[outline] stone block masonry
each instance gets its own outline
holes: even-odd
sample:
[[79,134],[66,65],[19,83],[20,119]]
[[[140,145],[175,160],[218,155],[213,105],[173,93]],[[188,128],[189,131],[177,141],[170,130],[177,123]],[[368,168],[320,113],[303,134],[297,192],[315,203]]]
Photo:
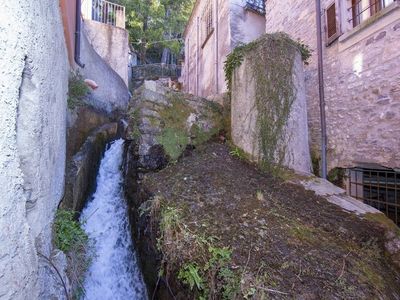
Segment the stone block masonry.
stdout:
[[[382,15],[360,28],[350,28],[343,13],[346,9],[347,1],[337,0],[337,19],[344,34],[329,46],[324,47],[324,71],[328,144],[328,168],[343,167],[351,167],[363,162],[373,163],[397,169],[400,165],[400,128],[398,124],[400,113],[400,54],[398,50],[400,46],[400,7],[398,2],[391,3],[391,11]],[[286,31],[292,38],[302,40],[314,50],[309,66],[305,67],[306,81],[306,88],[311,147],[316,154],[320,150],[320,125],[317,68],[315,6],[313,0],[280,1],[272,0],[266,3],[266,32]],[[324,0],[321,5],[323,9],[333,2]],[[325,22],[325,14],[322,14],[323,26]]]
[[4,2],[0,11],[0,182],[1,190],[0,209],[0,299],[46,299],[41,292],[45,289],[50,290],[53,281],[49,278],[39,280],[39,274],[44,274],[42,262],[37,253],[40,252],[46,256],[51,256],[51,223],[58,204],[62,196],[64,187],[66,114],[68,77],[68,61],[58,1],[13,0]]

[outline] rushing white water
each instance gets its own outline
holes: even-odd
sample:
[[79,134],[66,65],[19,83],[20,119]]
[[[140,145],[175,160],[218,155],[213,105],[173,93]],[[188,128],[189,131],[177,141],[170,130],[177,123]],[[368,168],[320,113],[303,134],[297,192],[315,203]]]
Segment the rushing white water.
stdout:
[[138,265],[131,238],[127,210],[127,205],[123,196],[121,167],[123,154],[123,140],[116,140],[109,148],[102,159],[97,180],[97,188],[86,207],[83,211],[81,217],[84,229],[93,243],[95,256],[85,278],[84,286],[85,292],[83,298],[89,300],[147,299],[146,288]]

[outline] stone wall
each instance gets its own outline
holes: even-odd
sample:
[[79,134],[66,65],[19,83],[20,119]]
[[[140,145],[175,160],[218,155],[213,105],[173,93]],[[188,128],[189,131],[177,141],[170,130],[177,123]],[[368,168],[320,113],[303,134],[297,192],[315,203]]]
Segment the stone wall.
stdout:
[[38,278],[47,274],[42,264],[48,264],[38,257],[38,251],[47,256],[51,256],[51,223],[58,204],[62,197],[64,185],[65,155],[65,135],[68,77],[68,61],[58,1],[15,0],[3,3],[0,12],[0,127],[0,184],[1,188],[0,213],[0,299],[44,299],[42,292],[46,289],[52,291],[52,278]]
[[214,11],[213,25],[214,30],[208,38],[204,34],[202,18],[203,11],[208,1],[204,0],[197,2],[186,29],[185,36],[186,52],[182,78],[184,83],[184,91],[203,97],[208,97],[220,94],[227,91],[224,70],[224,63],[228,54],[232,51],[235,46],[241,43],[247,43],[255,39],[264,33],[265,21],[263,16],[244,9],[245,1],[239,0],[232,0],[228,1],[216,0],[211,1]]
[[[258,115],[256,100],[256,79],[251,75],[253,71],[251,65],[250,61],[252,53],[247,53],[241,65],[234,72],[233,77],[231,97],[232,139],[233,143],[250,155],[251,159],[260,160],[259,140]],[[311,161],[309,149],[308,136],[307,113],[303,64],[300,54],[296,54],[293,69],[293,85],[296,93],[284,131],[284,135],[278,143],[276,153],[280,149],[285,149],[285,156],[283,161],[283,165],[297,171],[306,173],[310,173],[311,169]],[[268,101],[268,95],[265,95],[266,103],[272,103]],[[276,109],[271,106],[271,110]],[[262,50],[269,51],[267,48]]]
[[230,30],[229,22],[230,12],[229,1],[211,0],[214,8],[213,24],[214,30],[208,38],[205,36],[202,18],[203,11],[208,1],[197,1],[186,29],[185,34],[185,60],[182,72],[183,84],[184,91],[189,93],[204,97],[225,92],[226,88],[223,70],[223,63],[226,59],[226,55],[231,51]]
[[129,43],[129,33],[124,29],[98,22],[86,19],[84,22],[85,33],[90,43],[96,51],[124,81],[127,87],[128,85],[128,65]]
[[[400,73],[400,54],[397,50],[400,46],[400,4],[394,2],[387,13],[380,14],[359,28],[349,29],[345,16],[339,11],[337,20],[341,20],[342,36],[332,44],[324,48],[324,60],[328,147],[328,167],[350,167],[362,162],[374,163],[393,168],[400,166],[400,128],[397,123],[400,112],[400,91],[399,87]],[[311,142],[314,151],[319,151],[320,128],[317,69],[315,8],[313,0],[302,1],[298,0],[291,2],[273,0],[266,2],[266,32],[286,31],[294,38],[303,40],[315,51],[306,70],[306,84]],[[336,0],[337,7],[344,7],[347,2]],[[332,1],[322,1],[322,7],[326,8]],[[325,15],[323,15],[323,27],[325,22]]]

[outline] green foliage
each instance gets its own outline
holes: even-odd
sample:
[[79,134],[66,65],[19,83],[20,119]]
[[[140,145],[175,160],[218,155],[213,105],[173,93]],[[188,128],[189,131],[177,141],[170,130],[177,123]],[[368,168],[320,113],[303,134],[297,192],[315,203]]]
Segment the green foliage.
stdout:
[[229,248],[225,247],[221,248],[213,246],[214,245],[209,245],[209,246],[208,250],[211,255],[210,259],[209,260],[206,264],[204,268],[204,270],[206,270],[214,268],[219,268],[226,265],[231,259],[231,256],[232,252]]
[[346,170],[343,168],[335,168],[331,170],[330,170],[327,177],[328,181],[329,181],[337,186],[342,187],[344,187],[344,182],[346,175]]
[[89,88],[84,82],[82,77],[78,74],[71,73],[69,80],[68,103],[68,107],[69,109],[73,109],[77,106],[81,104],[84,98],[89,92]]
[[222,299],[227,300],[235,299],[235,298],[239,293],[240,295],[240,276],[236,273],[227,267],[222,267],[219,272],[218,275],[219,279],[224,283],[222,289]]
[[183,265],[179,272],[178,277],[179,280],[182,280],[183,283],[189,285],[189,286],[192,291],[195,286],[200,291],[204,290],[204,280],[200,274],[200,270],[199,266],[195,263],[188,263]]
[[291,108],[296,96],[296,92],[293,81],[293,68],[296,51],[299,51],[305,64],[311,54],[310,50],[307,46],[300,42],[292,40],[286,33],[276,33],[274,34],[268,34],[246,45],[242,45],[236,48],[232,53],[228,55],[224,68],[229,91],[231,91],[234,70],[240,66],[245,56],[246,56],[251,71],[249,75],[255,81],[255,97],[257,116],[258,145],[253,146],[258,149],[261,166],[273,173],[278,174],[282,166],[283,161],[285,157],[286,147],[285,143],[279,143],[285,141],[289,138],[286,133],[285,128],[290,112]]
[[170,230],[175,230],[180,227],[179,226],[181,223],[181,219],[182,219],[180,210],[174,207],[173,207],[168,206],[163,208],[161,217],[160,228],[161,232],[164,232]]
[[126,26],[130,34],[130,38],[134,48],[138,50],[140,58],[144,62],[148,51],[154,51],[160,53],[163,48],[169,48],[173,53],[178,54],[182,48],[182,43],[179,39],[182,34],[191,12],[194,0],[118,0],[116,2],[126,7],[127,15],[127,22]]
[[81,224],[75,220],[75,212],[66,210],[58,210],[56,214],[54,225],[55,234],[54,235],[54,239],[56,247],[64,252],[68,252],[72,249],[77,245],[81,244],[86,244],[88,241],[88,236],[81,227]]

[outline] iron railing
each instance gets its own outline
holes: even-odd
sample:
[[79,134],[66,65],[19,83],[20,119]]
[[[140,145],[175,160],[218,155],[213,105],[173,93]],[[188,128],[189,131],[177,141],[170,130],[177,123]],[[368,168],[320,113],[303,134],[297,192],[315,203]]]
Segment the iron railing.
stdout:
[[181,65],[171,64],[155,63],[157,64],[149,64],[134,66],[132,68],[132,80],[141,80],[161,78],[176,78],[180,77],[181,73]]
[[400,173],[390,169],[383,168],[379,169],[359,168],[348,169],[348,192],[350,196],[361,200],[367,204],[372,206],[384,213],[398,225],[400,226]]
[[362,0],[357,0],[352,2],[352,6],[348,9],[352,16],[348,21],[353,24],[353,28],[357,26],[363,21],[377,13],[381,10],[386,7],[386,1],[384,0],[373,0],[369,1],[369,5],[365,6],[366,5],[362,5],[366,2]]
[[266,13],[265,8],[265,0],[247,0],[245,8],[256,12],[261,14],[265,14]]
[[93,0],[92,13],[92,20],[122,28],[125,28],[125,7],[117,4],[102,0]]

